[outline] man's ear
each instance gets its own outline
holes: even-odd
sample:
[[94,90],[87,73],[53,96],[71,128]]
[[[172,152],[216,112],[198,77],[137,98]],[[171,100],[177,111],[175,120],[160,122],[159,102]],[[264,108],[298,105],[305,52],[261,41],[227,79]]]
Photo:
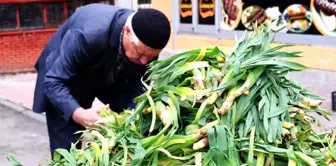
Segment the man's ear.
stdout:
[[124,27],[124,32],[126,35],[130,35],[131,32],[129,27],[127,25],[125,26]]

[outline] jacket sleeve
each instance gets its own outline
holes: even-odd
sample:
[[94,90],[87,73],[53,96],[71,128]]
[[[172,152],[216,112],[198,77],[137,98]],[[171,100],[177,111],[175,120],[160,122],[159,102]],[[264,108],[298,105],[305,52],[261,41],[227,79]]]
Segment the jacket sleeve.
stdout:
[[70,89],[66,86],[69,79],[75,76],[79,68],[89,60],[89,52],[88,43],[82,31],[78,29],[69,29],[66,33],[61,44],[58,58],[55,61],[46,74],[44,81],[44,90],[46,95],[54,106],[62,113],[64,118],[68,121],[72,116],[73,112],[80,106],[76,100],[71,94]]

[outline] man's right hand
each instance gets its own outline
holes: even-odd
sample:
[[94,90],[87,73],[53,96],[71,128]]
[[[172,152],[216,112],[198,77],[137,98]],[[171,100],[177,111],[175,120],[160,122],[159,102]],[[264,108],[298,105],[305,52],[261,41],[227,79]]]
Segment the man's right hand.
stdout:
[[92,110],[93,109],[88,109],[78,108],[73,112],[72,119],[77,123],[83,126],[84,127],[94,127],[89,125],[91,123],[93,123],[103,118],[99,116],[98,111]]

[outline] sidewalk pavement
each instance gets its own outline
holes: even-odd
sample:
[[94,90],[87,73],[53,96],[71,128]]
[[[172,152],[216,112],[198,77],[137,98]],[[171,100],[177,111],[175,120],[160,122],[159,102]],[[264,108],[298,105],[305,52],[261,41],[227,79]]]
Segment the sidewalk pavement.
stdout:
[[[36,78],[37,77],[36,73],[27,73],[27,74],[5,75],[0,76],[0,98],[11,101],[24,107],[30,110],[32,110],[33,100]],[[97,100],[93,103],[94,105],[92,106],[100,106],[98,105],[102,103],[101,102]]]
[[[26,116],[43,123],[46,123],[45,115],[44,113],[40,114],[34,113],[32,110],[34,93],[35,85],[37,74],[35,73],[23,73],[25,74],[4,75],[0,75],[0,106],[3,105],[11,109],[21,113]],[[96,99],[93,103],[92,107],[98,109],[103,103]]]
[[[33,100],[36,78],[37,77],[36,73],[24,73],[24,74],[2,75],[0,73],[0,100],[4,101],[2,100],[13,102],[22,106],[27,109],[32,110]],[[177,53],[180,51],[178,50],[166,50],[160,53],[159,59],[164,59],[168,57],[173,53]],[[99,107],[102,103],[97,99],[93,102],[93,107]]]
[[50,158],[49,144],[49,140],[47,130],[47,126],[40,122],[30,118],[19,112],[11,108],[0,105],[0,129],[1,133],[0,150],[0,160],[1,166],[12,166],[6,157],[8,153],[12,154],[22,165],[27,166],[38,166],[38,164],[45,165],[46,161]]
[[34,73],[30,73],[26,74],[8,75],[4,75],[0,76],[0,98],[11,101],[15,103],[23,106],[26,108],[31,110],[32,108],[33,99],[34,89],[36,78],[36,74]]

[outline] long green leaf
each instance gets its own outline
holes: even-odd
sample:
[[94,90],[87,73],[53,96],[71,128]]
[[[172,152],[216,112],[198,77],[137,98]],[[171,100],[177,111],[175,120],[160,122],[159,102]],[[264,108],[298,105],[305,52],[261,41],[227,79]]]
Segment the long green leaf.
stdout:
[[193,69],[200,68],[209,67],[209,63],[206,61],[196,61],[194,62],[188,62],[186,63],[181,67],[175,70],[173,74],[172,72],[172,75],[171,75],[169,80],[171,81],[175,79],[181,75],[182,74]]
[[67,163],[68,162],[70,165],[76,165],[76,158],[75,160],[74,156],[70,155],[70,154],[67,150],[63,149],[59,149],[61,148],[57,149],[54,151],[54,156],[63,156],[63,157]]
[[10,153],[8,153],[7,158],[11,165],[14,166],[22,166],[22,164]]
[[256,66],[271,65],[275,65],[287,67],[291,69],[296,71],[300,71],[303,70],[308,69],[307,67],[301,64],[294,62],[285,61],[279,60],[269,60],[265,61],[262,61],[254,63],[249,65],[244,66],[242,67],[246,69],[251,68]]

